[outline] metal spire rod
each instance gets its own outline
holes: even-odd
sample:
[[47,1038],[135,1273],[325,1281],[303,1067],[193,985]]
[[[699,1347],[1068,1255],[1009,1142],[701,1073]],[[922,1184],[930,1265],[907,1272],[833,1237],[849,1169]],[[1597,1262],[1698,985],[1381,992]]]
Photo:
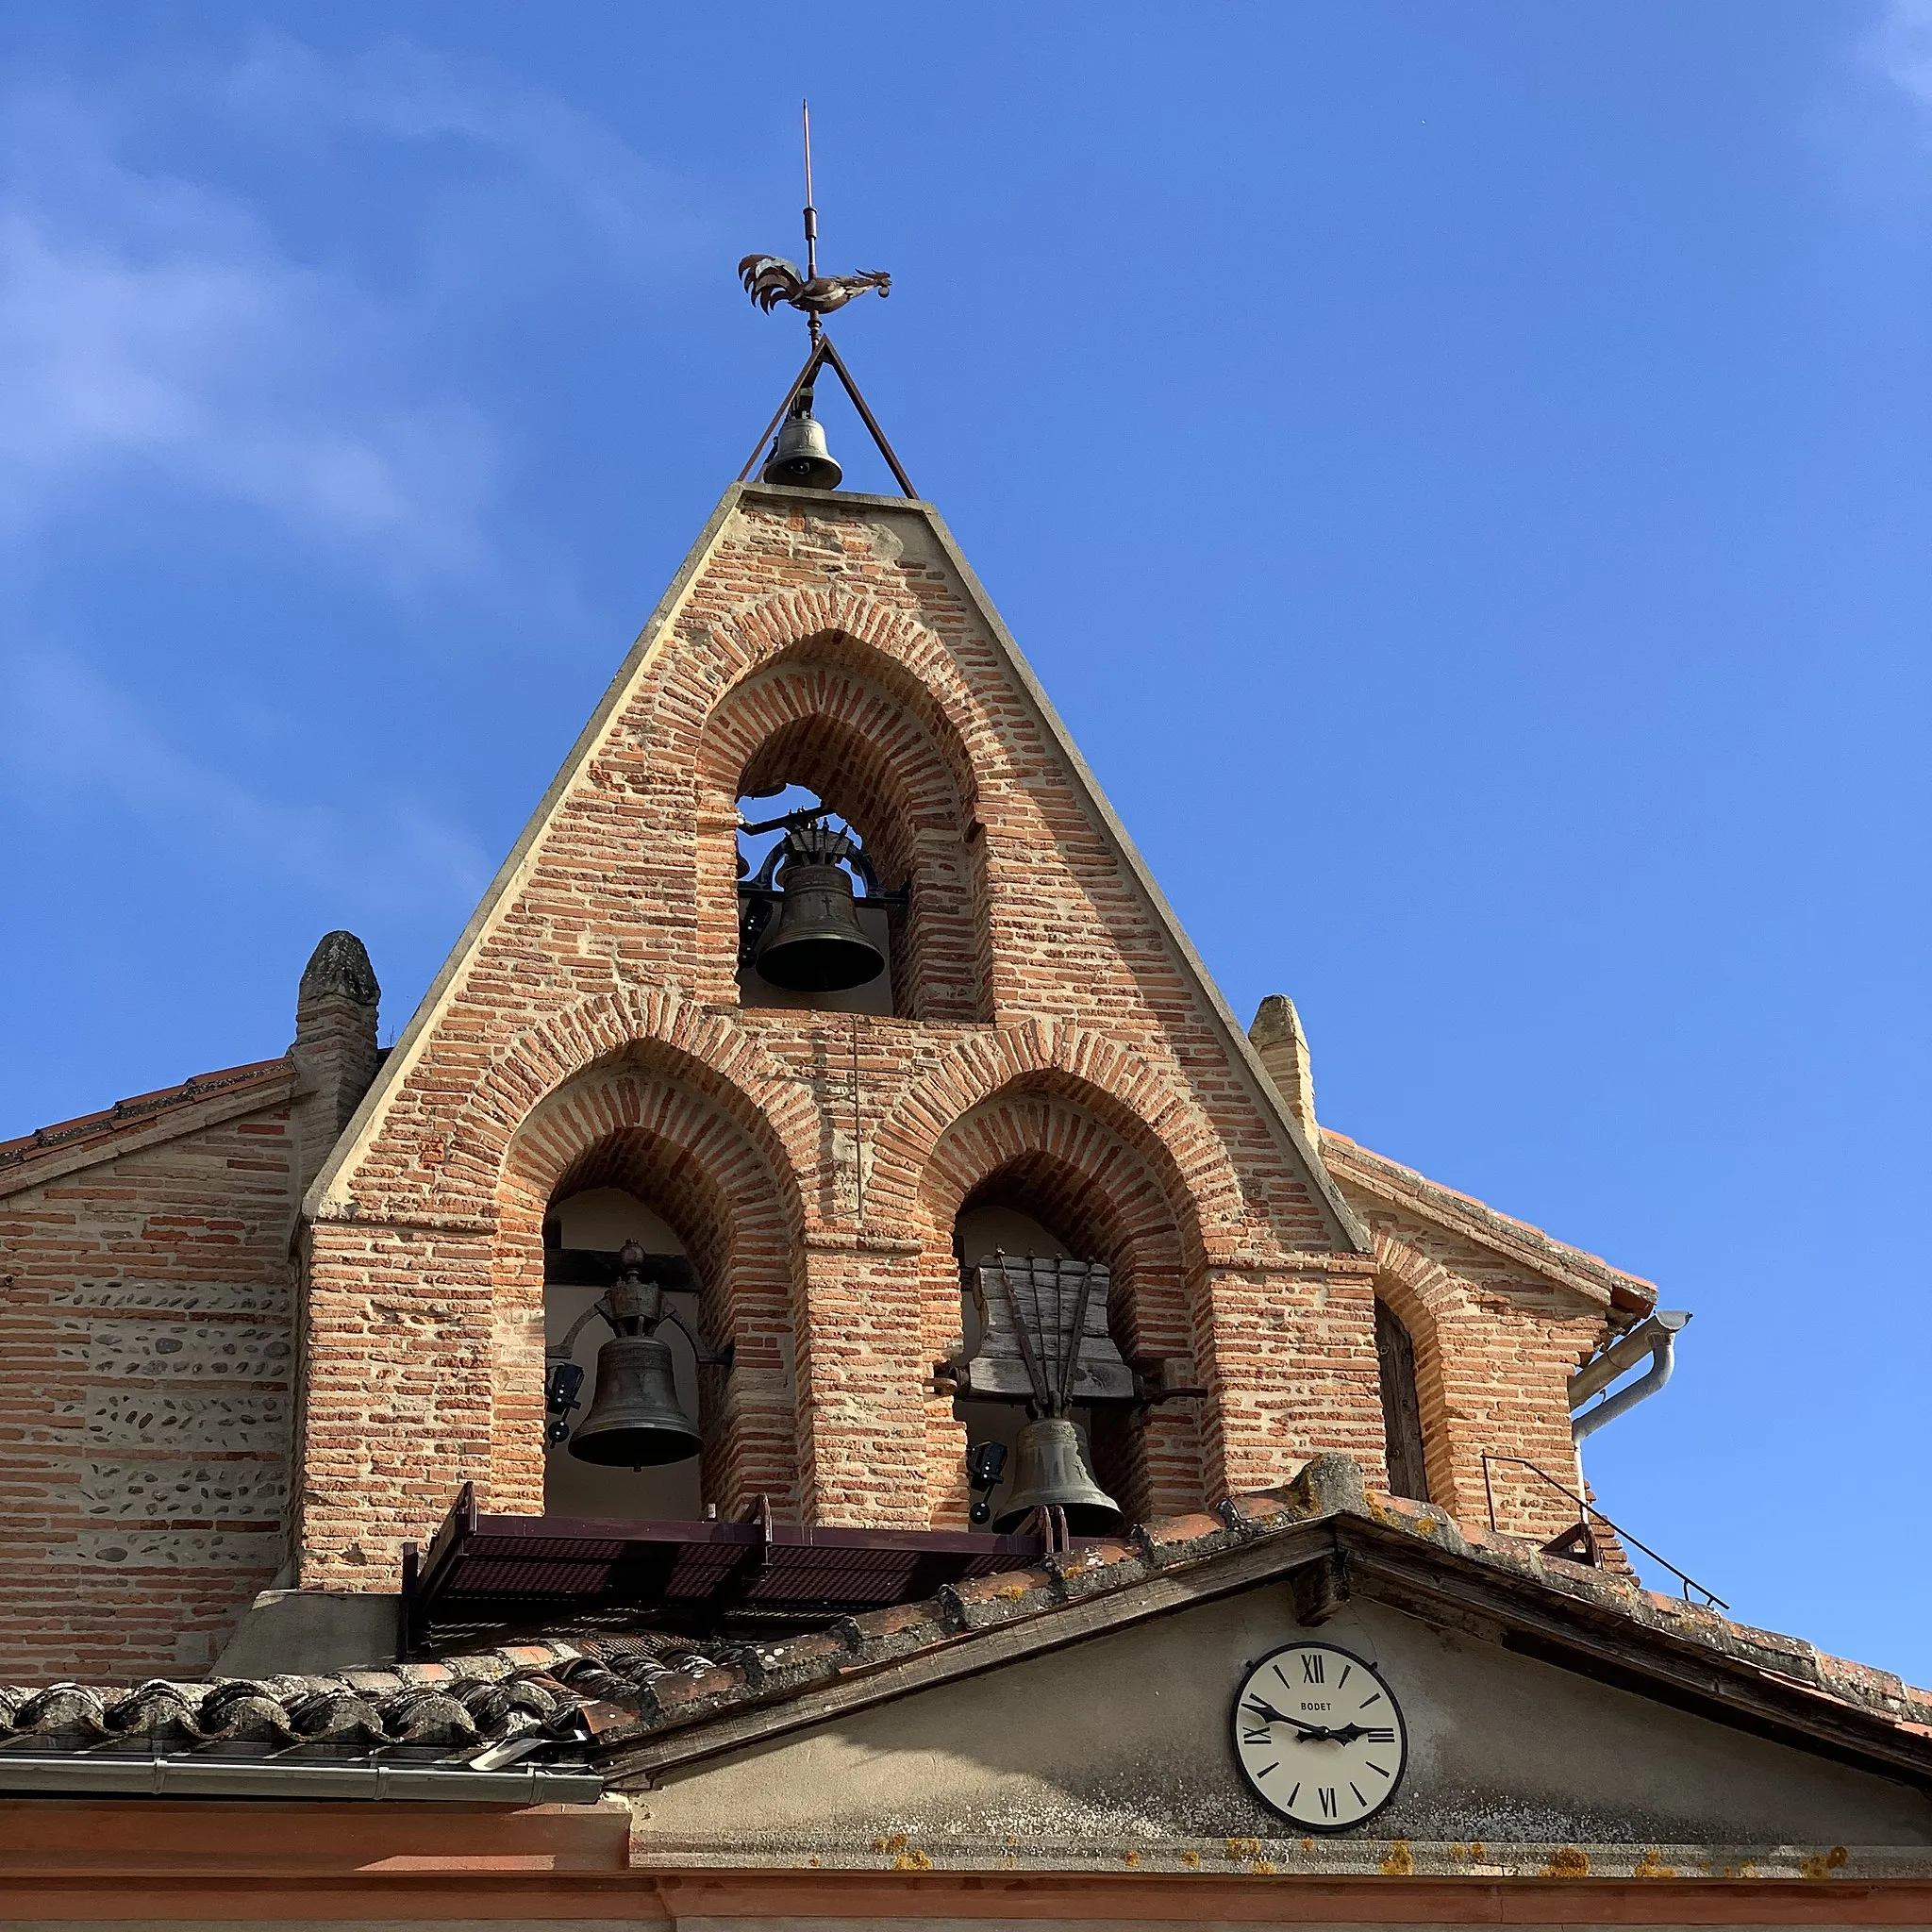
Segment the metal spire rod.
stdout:
[[[813,192],[808,98],[801,101],[806,196],[803,215],[807,255],[807,278],[808,282],[817,278],[816,256],[817,220]],[[809,340],[815,347],[820,339],[823,323],[816,313],[808,313]]]
[[[812,379],[824,365],[831,366],[907,497],[917,494],[852,376],[824,329],[823,317],[841,308],[859,294],[874,291],[883,298],[890,293],[891,274],[873,269],[842,276],[820,276],[816,261],[817,216],[814,199],[808,100],[801,100],[801,124],[806,198],[803,212],[807,259],[803,277],[796,264],[777,256],[748,254],[738,264],[739,278],[756,307],[770,314],[780,302],[807,314],[810,347],[808,358],[739,478],[741,483],[752,474],[766,441],[796,403],[801,418],[810,419]],[[837,466],[824,459],[832,471],[831,485],[838,482]]]

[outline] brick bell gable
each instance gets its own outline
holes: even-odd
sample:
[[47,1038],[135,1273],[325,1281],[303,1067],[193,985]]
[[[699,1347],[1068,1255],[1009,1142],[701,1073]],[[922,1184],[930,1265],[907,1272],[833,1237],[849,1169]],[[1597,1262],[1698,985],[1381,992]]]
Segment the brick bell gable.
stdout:
[[[1022,1197],[1114,1266],[1113,1332],[1130,1354],[1174,1363],[1208,1395],[1153,1409],[1120,1449],[1129,1511],[1180,1508],[1279,1480],[1324,1449],[1381,1467],[1370,1241],[1274,1090],[935,513],[923,503],[735,486],[725,496],[307,1198],[302,1579],[313,1585],[388,1587],[403,1540],[426,1536],[467,1479],[499,1510],[541,1510],[542,1215],[570,1188],[623,1185],[666,1216],[699,1268],[702,1324],[738,1358],[706,1382],[704,1493],[729,1515],[760,1491],[799,1520],[835,1524],[961,1525],[965,1433],[932,1369],[958,1341],[953,1217],[968,1200]],[[893,940],[893,1016],[741,1007],[737,981],[736,799],[785,782],[804,784],[859,828],[887,885],[912,887]]]

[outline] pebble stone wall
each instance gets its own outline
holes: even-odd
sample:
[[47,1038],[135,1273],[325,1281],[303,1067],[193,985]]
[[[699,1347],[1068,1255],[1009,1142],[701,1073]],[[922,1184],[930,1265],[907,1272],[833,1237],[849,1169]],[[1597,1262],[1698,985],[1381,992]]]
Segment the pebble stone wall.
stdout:
[[359,941],[339,932],[320,943],[298,989],[295,1040],[283,1058],[228,1072],[75,1125],[92,1131],[12,1143],[0,1169],[0,1680],[198,1675],[216,1658],[253,1596],[287,1572],[299,1357],[292,1241],[302,1188],[375,1074],[378,990]]
[[47,1672],[95,1679],[205,1670],[254,1592],[271,1584],[283,1563],[293,1399],[291,1073],[277,1102],[0,1198],[0,1678],[29,1681]]

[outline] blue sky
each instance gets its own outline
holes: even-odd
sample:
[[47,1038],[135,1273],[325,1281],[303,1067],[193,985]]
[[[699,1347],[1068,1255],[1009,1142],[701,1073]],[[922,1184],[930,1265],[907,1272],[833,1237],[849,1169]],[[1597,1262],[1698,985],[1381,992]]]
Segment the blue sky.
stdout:
[[[1304,1012],[1326,1124],[1643,1274],[1695,1314],[1672,1390],[1592,1441],[1589,1465],[1606,1508],[1756,1621],[1932,1682],[1931,1564],[1912,1509],[1926,1474],[1926,767],[1932,419],[1932,0],[1576,4],[916,8],[93,5],[0,17],[0,821],[7,878],[1,1135],[285,1045],[301,962],[328,927],[364,935],[400,1025],[796,364],[797,327],[745,305],[732,263],[797,238],[796,98],[813,95],[825,265],[891,268],[895,291],[841,317],[836,333],[917,483],[949,519],[1238,1009],[1288,991]],[[854,484],[876,480],[853,425],[825,409]]]

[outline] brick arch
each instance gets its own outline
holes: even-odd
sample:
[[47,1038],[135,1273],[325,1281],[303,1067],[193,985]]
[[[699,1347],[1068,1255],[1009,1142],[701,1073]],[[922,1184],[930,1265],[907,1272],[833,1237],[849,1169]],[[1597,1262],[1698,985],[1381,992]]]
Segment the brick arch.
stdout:
[[[723,1172],[724,1141],[748,1149],[761,1176],[757,1220],[778,1229],[774,1250],[787,1255],[807,1223],[806,1185],[818,1164],[817,1114],[809,1095],[738,1027],[684,997],[678,990],[625,987],[584,1000],[519,1033],[465,1092],[441,1150],[430,1204],[439,1215],[484,1215],[491,1227],[486,1274],[493,1399],[489,1409],[489,1481],[493,1507],[537,1512],[542,1508],[541,1391],[542,1374],[541,1221],[558,1181],[602,1139],[645,1119],[647,1089],[677,1093],[690,1120],[712,1122],[706,1158]],[[789,1269],[740,1259],[725,1271],[727,1310],[708,1320],[718,1341],[747,1326],[746,1364],[721,1397],[728,1420],[716,1463],[718,1484],[749,1482],[788,1499],[794,1485],[796,1426],[788,1377],[777,1371],[793,1317]]]
[[1180,1282],[1186,1272],[1176,1205],[1141,1156],[1113,1127],[1054,1085],[1022,1079],[960,1115],[938,1140],[921,1180],[921,1223],[949,1239],[957,1216],[970,1206],[1012,1206],[1051,1225],[1086,1256],[1106,1259],[1122,1274],[1139,1259]]
[[[958,1327],[957,1266],[952,1250],[953,1221],[967,1203],[999,1198],[1032,1211],[1115,1269],[1110,1323],[1124,1353],[1155,1358],[1189,1357],[1199,1348],[1203,1282],[1211,1246],[1226,1248],[1240,1222],[1241,1197],[1218,1143],[1188,1119],[1189,1106],[1144,1061],[1079,1029],[1028,1027],[961,1041],[943,1066],[907,1096],[878,1132],[869,1196],[883,1223],[913,1230],[919,1244],[925,1341],[935,1359],[950,1351]],[[1123,1486],[1122,1504],[1139,1515],[1200,1507],[1204,1478],[1199,1417],[1191,1404],[1174,1404],[1107,1424],[1114,1441],[1095,1444]],[[958,1472],[965,1439],[945,1400],[928,1410],[927,1457],[934,1521],[953,1520],[965,1505]]]
[[989,973],[979,852],[967,838],[976,790],[972,765],[957,730],[934,693],[895,658],[841,630],[800,638],[737,680],[712,706],[702,731],[695,762],[701,897],[729,911],[729,922],[713,912],[706,919],[707,954],[729,960],[735,930],[736,842],[731,828],[736,799],[792,783],[807,787],[859,831],[887,888],[911,887],[909,914],[895,923],[893,974],[899,1012],[932,1022],[971,1022],[988,1017]]
[[991,729],[975,715],[950,649],[938,633],[903,610],[837,588],[808,588],[778,593],[743,608],[709,628],[713,663],[708,675],[692,680],[691,694],[698,703],[678,708],[687,717],[708,717],[720,690],[734,685],[782,654],[814,643],[822,655],[895,667],[906,695],[924,711],[936,741],[957,741],[964,751],[963,773],[969,785],[983,733],[991,745]]
[[1472,1520],[1468,1509],[1482,1493],[1479,1462],[1473,1474],[1457,1438],[1452,1395],[1457,1374],[1454,1342],[1457,1316],[1467,1308],[1463,1285],[1442,1265],[1393,1235],[1382,1233],[1376,1241],[1374,1291],[1407,1328],[1414,1350],[1417,1391],[1424,1438],[1424,1461],[1431,1496],[1438,1505],[1461,1519]]
[[803,1084],[777,1064],[758,1041],[726,1017],[707,1011],[675,987],[647,990],[632,986],[594,995],[522,1031],[470,1088],[452,1127],[438,1187],[438,1206],[480,1210],[496,1205],[512,1140],[544,1100],[575,1076],[616,1056],[628,1056],[705,1095],[747,1134],[770,1167],[791,1232],[801,1233],[808,1218],[806,1189],[819,1166],[817,1108]]
[[1172,1203],[1187,1270],[1232,1262],[1249,1230],[1240,1181],[1213,1125],[1174,1077],[1101,1035],[1076,1025],[1031,1024],[960,1039],[938,1068],[907,1091],[875,1133],[867,1193],[882,1224],[906,1220],[919,1211],[927,1170],[941,1136],[958,1120],[1001,1091],[1022,1085],[1063,1095],[1108,1126],[1139,1156]]
[[[746,1126],[684,1076],[690,1064],[660,1044],[643,1041],[608,1056],[544,1097],[512,1137],[499,1190],[492,1275],[504,1302],[520,1301],[541,1277],[541,1223],[550,1205],[586,1189],[613,1186],[634,1194],[662,1215],[681,1239],[700,1275],[699,1324],[713,1345],[731,1341],[738,1352],[731,1372],[704,1374],[705,1495],[728,1506],[762,1491],[788,1515],[795,1510],[796,1408],[787,1366],[792,1356],[791,1226],[777,1177]],[[512,1430],[530,1425],[530,1417],[509,1414],[498,1425]],[[516,1444],[504,1443],[511,1463],[521,1462]]]
[[[966,1111],[939,1137],[923,1176],[917,1220],[926,1344],[936,1360],[952,1352],[959,1327],[959,1278],[952,1243],[958,1215],[971,1206],[998,1204],[1016,1208],[1050,1225],[1083,1257],[1107,1260],[1113,1275],[1108,1315],[1114,1339],[1128,1358],[1170,1357],[1189,1351],[1192,1333],[1189,1277],[1176,1202],[1140,1151],[1058,1082],[1022,1078]],[[1201,1455],[1194,1414],[1176,1408],[1131,1418],[1111,1412],[1095,1418],[1095,1453],[1103,1476],[1131,1516],[1141,1518],[1200,1506]],[[937,1405],[928,1423],[929,1486],[935,1521],[963,1521],[966,1499],[960,1471],[966,1434],[946,1402]]]

